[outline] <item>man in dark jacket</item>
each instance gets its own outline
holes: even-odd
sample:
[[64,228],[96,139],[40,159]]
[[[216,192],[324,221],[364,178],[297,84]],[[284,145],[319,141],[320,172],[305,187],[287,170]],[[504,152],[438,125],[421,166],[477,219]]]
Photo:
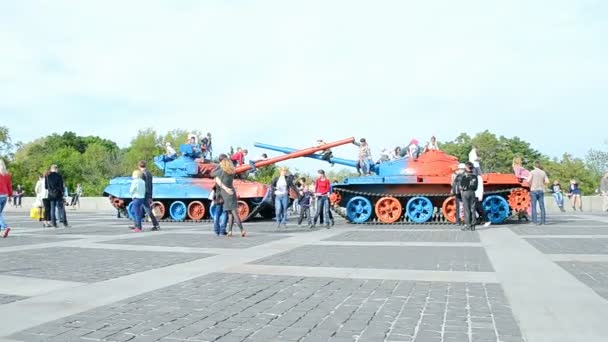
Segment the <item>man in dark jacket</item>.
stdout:
[[145,160],[144,162],[143,160],[138,163],[139,168],[142,173],[145,184],[145,194],[144,205],[143,207],[146,215],[152,220],[153,226],[152,231],[156,231],[160,229],[159,224],[151,209],[151,206],[153,202],[153,176],[146,168],[147,165]]
[[63,223],[64,227],[69,227],[67,220],[64,203],[64,192],[65,190],[63,177],[59,174],[57,165],[52,165],[45,182],[45,187],[48,192],[48,197],[50,204],[50,217],[53,227],[57,228],[57,213],[59,216],[59,221]]
[[464,174],[460,180],[460,191],[463,204],[465,226],[461,230],[470,230],[474,231],[475,229],[476,218],[475,217],[477,202],[475,191],[477,190],[478,182],[478,178],[475,172],[475,168],[472,162],[467,162]]

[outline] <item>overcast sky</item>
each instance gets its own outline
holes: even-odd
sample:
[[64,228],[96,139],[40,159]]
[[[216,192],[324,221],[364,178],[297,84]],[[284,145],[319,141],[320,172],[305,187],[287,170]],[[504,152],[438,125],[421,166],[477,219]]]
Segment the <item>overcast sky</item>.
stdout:
[[[257,141],[300,148],[311,145],[318,137],[330,141],[352,136],[367,138],[376,157],[381,148],[406,144],[413,136],[424,142],[433,134],[440,140],[454,139],[460,132],[474,133],[487,129],[500,135],[517,136],[532,143],[534,148],[552,156],[567,152],[582,157],[590,147],[606,147],[608,94],[608,1],[517,0],[501,1],[308,1],[183,1],[0,1],[0,125],[8,126],[15,141],[29,141],[37,137],[70,130],[82,135],[100,135],[125,147],[140,129],[151,127],[161,132],[176,128],[212,131],[218,149],[232,145],[248,147]],[[336,154],[348,158],[356,158],[355,146],[336,149]],[[315,169],[324,164],[313,161],[289,163],[305,169]]]

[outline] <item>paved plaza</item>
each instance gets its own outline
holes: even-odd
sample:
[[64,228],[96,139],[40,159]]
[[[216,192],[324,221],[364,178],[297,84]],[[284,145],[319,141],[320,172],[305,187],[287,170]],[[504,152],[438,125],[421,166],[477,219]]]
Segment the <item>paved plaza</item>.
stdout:
[[586,213],[550,214],[548,226],[510,224],[463,232],[450,225],[357,226],[339,222],[331,229],[310,230],[292,225],[278,230],[273,222],[247,222],[248,237],[215,237],[210,223],[162,223],[160,232],[131,233],[126,220],[115,219],[110,212],[91,213],[68,211],[71,228],[42,228],[23,213],[5,213],[13,229],[8,239],[0,239],[0,341],[260,341],[315,341],[518,342],[608,342],[608,216]]

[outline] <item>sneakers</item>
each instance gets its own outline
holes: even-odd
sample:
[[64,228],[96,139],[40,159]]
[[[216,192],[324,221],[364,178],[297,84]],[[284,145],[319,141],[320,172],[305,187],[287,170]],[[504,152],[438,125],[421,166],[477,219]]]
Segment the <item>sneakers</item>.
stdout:
[[134,230],[133,228],[133,232],[138,233],[138,232],[142,232],[143,231],[139,228],[135,228]]
[[160,229],[160,227],[158,226],[153,226],[155,227],[151,228],[151,231],[159,231]]
[[485,223],[484,226],[485,227],[489,227],[490,226],[492,222],[490,221],[489,221]]
[[6,227],[2,235],[3,238],[7,238],[11,229],[12,228]]
[[241,237],[245,237],[246,235],[246,231],[242,230],[244,231],[241,231]]

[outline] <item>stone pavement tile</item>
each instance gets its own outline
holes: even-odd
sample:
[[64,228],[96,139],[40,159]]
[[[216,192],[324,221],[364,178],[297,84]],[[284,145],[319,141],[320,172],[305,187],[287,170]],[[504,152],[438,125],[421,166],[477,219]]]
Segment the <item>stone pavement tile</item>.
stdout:
[[293,250],[256,261],[254,264],[294,266],[369,268],[456,271],[487,272],[492,272],[493,269],[483,248],[479,247],[462,248],[458,247],[415,247],[377,246],[304,246]]
[[0,305],[5,304],[11,303],[16,301],[26,299],[27,297],[12,295],[0,294]]
[[583,238],[563,239],[541,238],[527,238],[526,241],[543,253],[548,254],[608,254],[608,238],[603,238],[587,239]]
[[28,245],[46,243],[53,242],[57,242],[69,240],[73,240],[74,239],[66,238],[44,237],[36,237],[24,235],[10,235],[9,238],[0,240],[0,248],[7,247]]
[[550,225],[544,226],[531,226],[533,225],[512,227],[510,229],[515,233],[519,235],[608,235],[608,226],[604,225],[595,225],[593,226],[586,224],[587,226],[568,227],[570,226],[554,226]]
[[95,282],[153,269],[204,258],[210,256],[209,254],[189,253],[142,252],[110,250],[87,248],[71,248],[53,247],[12,252],[3,255],[3,261],[0,265],[0,274],[47,279],[87,282]]
[[377,242],[480,242],[478,232],[464,232],[459,230],[447,231],[435,231],[430,230],[426,231],[379,231],[375,232],[369,231],[349,231],[323,241],[354,241]]
[[110,244],[145,245],[156,246],[179,247],[214,248],[247,248],[286,238],[287,236],[281,236],[261,234],[249,234],[246,238],[242,238],[237,234],[231,238],[223,237],[218,237],[212,234],[193,234],[182,233],[176,234],[150,235],[135,239],[114,240],[103,242]]
[[558,262],[556,263],[592,289],[599,295],[608,300],[608,262]]
[[494,341],[523,341],[516,322],[500,285],[477,283],[452,283],[297,277],[287,276],[262,276],[215,273],[55,321],[15,334],[11,338],[26,341],[61,341],[61,339],[75,341],[186,341],[328,341],[432,341],[443,338],[447,341],[473,333],[476,341],[492,337]]

